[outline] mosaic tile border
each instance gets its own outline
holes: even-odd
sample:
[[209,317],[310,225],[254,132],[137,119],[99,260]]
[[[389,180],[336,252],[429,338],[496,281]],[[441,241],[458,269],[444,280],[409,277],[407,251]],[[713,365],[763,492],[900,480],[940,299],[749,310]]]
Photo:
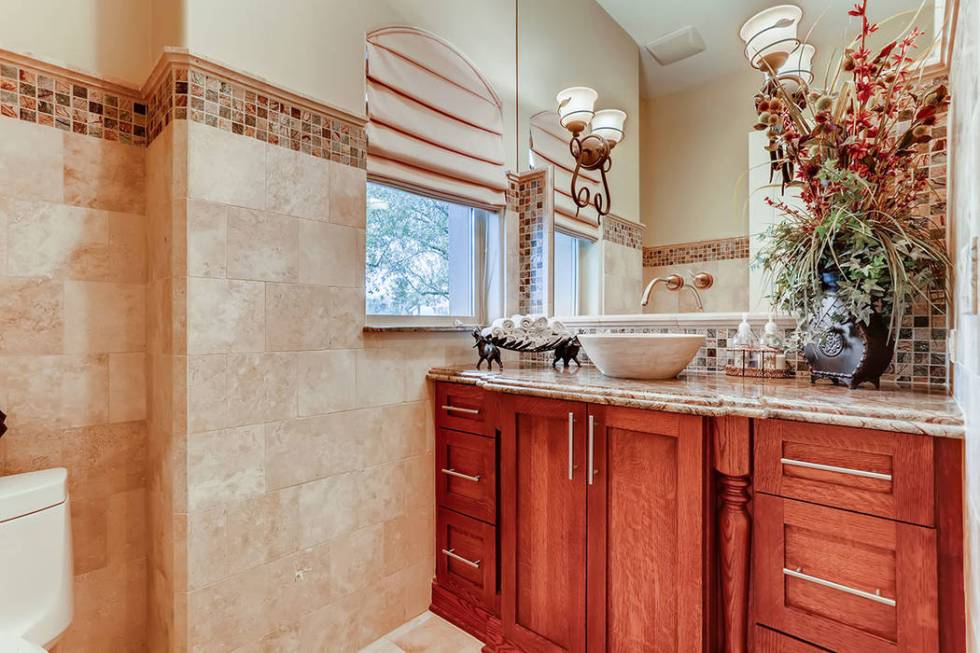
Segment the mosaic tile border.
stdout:
[[367,139],[365,126],[355,119],[345,120],[336,112],[311,108],[316,102],[291,100],[288,92],[276,93],[265,83],[249,83],[246,75],[222,74],[210,69],[207,60],[187,54],[177,56],[187,60],[174,60],[172,52],[164,53],[143,91],[125,89],[119,85],[97,82],[97,78],[30,58],[0,50],[0,116],[130,145],[146,146],[173,120],[191,120],[233,133],[365,170],[367,163]]
[[548,185],[546,170],[530,172],[510,178],[513,190],[511,194],[516,200],[516,211],[518,215],[518,259],[519,273],[518,300],[519,312],[525,314],[546,312],[545,293],[547,280],[545,240],[547,236],[545,208],[545,192]]
[[367,168],[367,136],[364,127],[289,101],[282,96],[266,92],[192,64],[170,63],[159,75],[158,79],[149,93],[149,143],[173,120],[190,120],[229,132],[362,169]]
[[749,258],[749,236],[740,236],[731,238],[664,245],[643,247],[643,267],[649,267],[746,258]]
[[643,235],[644,229],[643,225],[612,217],[607,215],[603,218],[602,237],[604,241],[625,246],[634,249],[643,249]]
[[0,116],[60,129],[69,132],[132,145],[145,145],[147,106],[137,93],[125,94],[86,82],[68,71],[61,74],[51,71],[49,66],[34,66],[0,55]]

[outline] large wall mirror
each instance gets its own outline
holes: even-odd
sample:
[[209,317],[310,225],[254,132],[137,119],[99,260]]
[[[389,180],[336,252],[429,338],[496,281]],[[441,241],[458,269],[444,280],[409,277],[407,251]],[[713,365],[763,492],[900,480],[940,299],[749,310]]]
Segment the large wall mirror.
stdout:
[[[565,0],[518,0],[518,159],[520,172],[548,167],[555,193],[551,240],[547,260],[549,283],[548,309],[558,315],[611,315],[694,312],[768,312],[763,275],[749,265],[763,231],[778,216],[764,200],[780,190],[771,188],[763,134],[752,129],[757,117],[752,99],[764,81],[763,74],[749,66],[738,30],[750,16],[777,3],[770,0],[691,0],[675,3],[599,0],[591,20],[581,20],[582,12],[562,12]],[[597,107],[626,110],[625,137],[611,152],[613,163],[608,175],[611,211],[597,231],[580,230],[568,217],[571,154],[558,161],[570,135],[557,123],[555,93],[572,86],[589,86],[598,93]],[[947,0],[869,0],[869,14],[882,25],[870,47],[884,44],[913,25],[923,33],[915,56],[930,52],[926,75],[945,75],[954,2]],[[812,50],[813,85],[819,86],[860,27],[848,13],[854,0],[794,0],[803,13],[798,32]],[[709,273],[714,284],[697,292],[671,292],[664,283],[655,286],[646,306],[640,307],[644,287],[654,279],[680,275],[689,288],[697,274]]]

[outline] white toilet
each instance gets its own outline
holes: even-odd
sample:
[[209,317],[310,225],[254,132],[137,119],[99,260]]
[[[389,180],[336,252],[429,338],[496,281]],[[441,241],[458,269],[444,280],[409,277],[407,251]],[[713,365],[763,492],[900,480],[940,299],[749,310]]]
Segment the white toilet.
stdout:
[[0,653],[44,653],[45,647],[53,645],[71,622],[73,607],[73,571],[70,520],[67,486],[67,472],[63,467],[21,474],[0,477]]

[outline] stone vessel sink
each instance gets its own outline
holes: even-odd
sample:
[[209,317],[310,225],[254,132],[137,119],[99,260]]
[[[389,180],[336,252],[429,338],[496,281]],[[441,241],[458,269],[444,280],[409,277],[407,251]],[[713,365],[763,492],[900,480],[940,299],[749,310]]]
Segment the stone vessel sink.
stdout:
[[631,379],[668,379],[677,376],[693,359],[705,340],[705,336],[696,334],[580,334],[578,338],[588,356],[602,373],[611,377]]

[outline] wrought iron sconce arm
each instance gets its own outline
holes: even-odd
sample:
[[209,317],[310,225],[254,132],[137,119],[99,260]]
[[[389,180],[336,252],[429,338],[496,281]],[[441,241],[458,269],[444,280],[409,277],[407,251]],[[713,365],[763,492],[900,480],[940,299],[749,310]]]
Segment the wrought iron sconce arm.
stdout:
[[[610,212],[610,194],[606,175],[611,170],[612,162],[610,154],[615,144],[596,134],[589,134],[580,138],[579,133],[575,133],[569,143],[569,150],[576,163],[571,182],[571,194],[577,207],[576,214],[581,209],[593,204],[600,219]],[[591,171],[598,170],[602,181],[602,191],[593,193],[588,185],[579,185],[579,176],[582,169]]]

